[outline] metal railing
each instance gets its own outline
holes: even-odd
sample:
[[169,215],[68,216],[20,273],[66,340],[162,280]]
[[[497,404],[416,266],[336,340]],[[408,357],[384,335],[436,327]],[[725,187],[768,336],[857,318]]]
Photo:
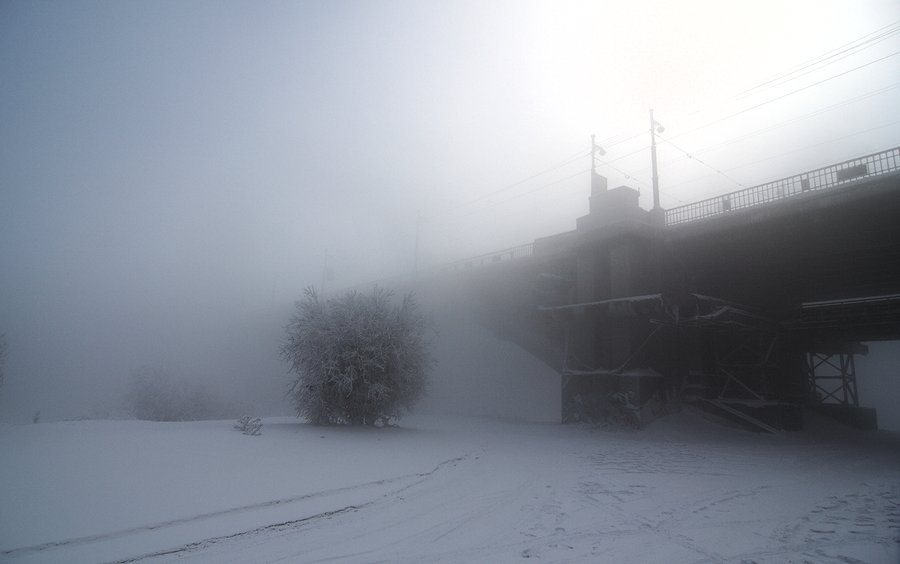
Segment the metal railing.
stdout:
[[812,192],[840,187],[864,179],[900,171],[900,147],[898,147],[789,177],[666,210],[665,223],[669,226],[700,220],[731,212],[798,196]]
[[[817,191],[840,187],[863,179],[900,172],[900,147],[897,147],[760,185],[666,210],[666,225],[671,226],[700,220],[738,210],[782,200]],[[436,266],[431,269],[442,272],[469,269],[532,256],[534,245],[529,243]]]
[[489,265],[521,258],[532,256],[534,244],[532,243],[517,246],[456,261],[440,266],[439,269],[444,271],[449,270],[454,271]]

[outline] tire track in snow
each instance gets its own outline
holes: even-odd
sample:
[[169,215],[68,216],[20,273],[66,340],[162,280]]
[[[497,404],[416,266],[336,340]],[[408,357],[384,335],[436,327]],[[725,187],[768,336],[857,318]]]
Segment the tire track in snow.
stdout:
[[214,545],[231,540],[268,533],[296,529],[304,525],[343,514],[351,513],[378,503],[382,499],[392,497],[422,483],[446,466],[454,466],[467,459],[469,455],[466,455],[443,461],[428,472],[409,474],[389,479],[312,494],[316,497],[320,497],[326,493],[337,493],[390,483],[417,477],[415,481],[381,495],[366,502],[319,513],[299,519],[268,525],[217,537],[213,537],[178,547],[120,560],[115,560],[108,564],[127,564],[155,558],[166,557],[201,550]]
[[[250,561],[273,563],[288,562],[374,561],[417,563],[441,561],[496,561],[518,556],[532,546],[532,539],[509,542],[505,538],[500,543],[492,534],[490,541],[476,533],[477,540],[470,546],[472,531],[482,532],[495,526],[492,521],[498,512],[509,517],[517,517],[533,492],[544,494],[543,477],[529,472],[510,480],[510,476],[498,474],[484,482],[484,466],[473,463],[480,457],[469,455],[469,464],[410,486],[405,492],[378,500],[374,503],[337,515],[293,529],[261,532],[259,536],[208,546],[180,556],[188,561],[235,563]],[[509,537],[520,526],[512,523]],[[463,542],[452,540],[455,534],[461,534]],[[529,523],[534,515],[530,513],[526,519]]]
[[[302,552],[292,553],[274,560],[266,560],[268,564],[302,561],[308,564],[314,564],[351,559],[368,554],[390,554],[392,548],[407,546],[413,540],[419,541],[422,547],[432,545],[449,535],[491,513],[493,509],[503,505],[510,498],[516,497],[519,488],[497,495],[485,505],[442,522],[404,535],[366,551],[346,553],[333,553],[326,556],[309,559],[307,555],[310,551],[307,546]],[[401,559],[400,561],[417,563],[438,561],[446,559],[458,560],[457,556],[462,552],[477,554],[488,548],[496,548],[496,546],[453,550],[449,552],[423,553],[417,552],[415,557]],[[389,562],[397,558],[382,556],[372,561],[377,562]]]
[[[392,495],[403,491],[420,483],[446,466],[456,464],[468,458],[468,454],[440,462],[430,472],[414,473],[301,495],[261,502],[164,521],[147,525],[103,533],[15,548],[0,552],[2,558],[14,558],[50,550],[78,546],[119,539],[130,536],[184,525],[206,520],[260,510],[380,486],[401,482],[405,480],[418,480],[383,495]],[[116,561],[122,563],[133,562],[154,557],[174,554],[188,550],[195,550],[202,547],[205,543],[212,543],[227,539],[268,530],[275,530],[299,525],[308,522],[355,510],[375,503],[376,499],[364,503],[357,506],[353,505],[292,521],[270,525],[219,537],[207,539],[178,548]]]
[[[382,516],[375,527],[367,520],[364,526],[354,526],[345,521],[340,526],[347,529],[341,538],[351,547],[371,545],[373,537],[378,547],[367,550],[343,553],[339,551],[316,556],[323,549],[335,547],[333,541],[320,539],[311,544],[305,541],[301,552],[286,552],[277,558],[264,560],[270,564],[301,561],[310,564],[355,559],[365,555],[378,553],[391,555],[377,558],[371,561],[386,562],[398,561],[421,563],[449,558],[456,561],[459,548],[447,553],[435,552],[433,546],[463,528],[469,527],[515,501],[534,488],[534,477],[490,493],[467,491],[482,468],[469,466],[463,473],[454,473],[440,483],[429,483],[423,487],[410,491],[409,495],[389,500],[384,504],[378,503],[378,513]],[[384,515],[393,505],[408,503],[419,508],[414,514]],[[413,551],[416,557],[397,559],[396,547],[405,547],[404,552]],[[483,549],[464,549],[476,553]],[[422,483],[411,484],[408,490]],[[389,532],[403,531],[395,536]]]

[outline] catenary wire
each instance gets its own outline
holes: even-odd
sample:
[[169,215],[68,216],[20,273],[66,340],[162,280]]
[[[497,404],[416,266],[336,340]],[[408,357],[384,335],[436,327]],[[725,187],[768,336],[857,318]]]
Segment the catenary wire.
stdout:
[[[799,64],[776,76],[736,94],[733,98],[740,98],[759,90],[774,87],[809,73],[804,71],[818,65],[815,71],[846,57],[840,55],[850,56],[886,40],[900,32],[900,19],[850,42],[826,52]],[[822,63],[836,57],[841,57],[824,65]]]

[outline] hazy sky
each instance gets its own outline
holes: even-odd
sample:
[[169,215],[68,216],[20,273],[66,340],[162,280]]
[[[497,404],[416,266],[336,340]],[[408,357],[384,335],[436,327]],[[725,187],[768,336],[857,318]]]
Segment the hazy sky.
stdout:
[[[625,183],[642,189],[642,205],[649,207],[648,109],[652,107],[674,143],[728,174],[720,175],[663,142],[658,150],[664,208],[900,144],[900,33],[900,2],[720,2],[23,2],[0,2],[0,330],[9,341],[8,388],[0,397],[39,398],[15,410],[54,409],[38,399],[50,389],[88,395],[80,382],[122,380],[130,370],[150,364],[232,381],[270,381],[284,371],[275,356],[286,309],[305,285],[319,283],[326,251],[340,287],[412,269],[417,216],[421,212],[420,263],[428,264],[502,248],[568,229],[587,211],[587,153],[592,132],[607,146],[609,164],[600,168],[614,186]],[[766,82],[834,49],[834,56],[785,83]],[[839,50],[860,38],[873,39],[858,50]]]

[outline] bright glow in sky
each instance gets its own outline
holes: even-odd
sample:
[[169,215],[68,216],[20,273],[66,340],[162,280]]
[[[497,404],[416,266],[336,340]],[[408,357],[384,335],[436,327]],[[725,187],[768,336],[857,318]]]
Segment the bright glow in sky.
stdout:
[[[142,2],[5,2],[0,5],[0,327],[10,344],[9,368],[35,392],[56,387],[71,374],[109,378],[164,359],[184,370],[234,376],[280,371],[274,352],[284,309],[308,284],[319,284],[325,252],[339,287],[411,271],[418,212],[422,214],[419,264],[433,264],[527,242],[574,227],[574,219],[587,212],[589,136],[595,133],[609,151],[600,170],[615,185],[640,187],[644,207],[649,207],[648,109],[653,108],[672,142],[728,175],[723,177],[665,142],[659,148],[662,206],[669,207],[899,144],[900,6],[896,1],[758,1],[748,2]],[[739,93],[879,30],[884,37],[830,59],[785,83],[771,83],[740,98]],[[274,325],[274,337],[249,330]]]

